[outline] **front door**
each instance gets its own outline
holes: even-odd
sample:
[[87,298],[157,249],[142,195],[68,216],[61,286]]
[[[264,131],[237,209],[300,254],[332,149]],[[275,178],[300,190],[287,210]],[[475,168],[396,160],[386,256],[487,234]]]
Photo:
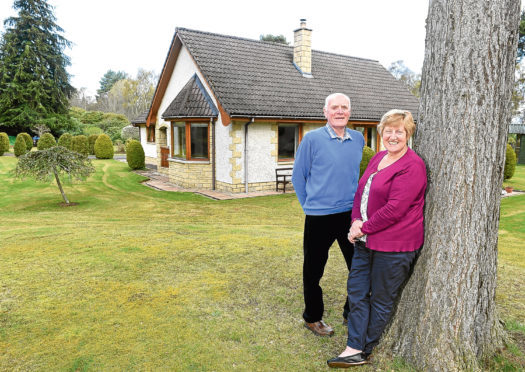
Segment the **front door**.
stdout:
[[169,166],[168,160],[169,152],[169,148],[167,147],[160,147],[161,159],[161,167],[165,167],[168,168]]

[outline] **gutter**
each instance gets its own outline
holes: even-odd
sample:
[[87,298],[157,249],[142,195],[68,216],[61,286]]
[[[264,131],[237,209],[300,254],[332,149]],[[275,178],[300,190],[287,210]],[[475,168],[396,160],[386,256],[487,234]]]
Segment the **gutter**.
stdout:
[[251,120],[245,123],[244,140],[244,169],[245,189],[245,193],[248,193],[248,156],[247,158],[248,153],[247,148],[248,150],[248,126],[254,122],[254,117],[252,117]]

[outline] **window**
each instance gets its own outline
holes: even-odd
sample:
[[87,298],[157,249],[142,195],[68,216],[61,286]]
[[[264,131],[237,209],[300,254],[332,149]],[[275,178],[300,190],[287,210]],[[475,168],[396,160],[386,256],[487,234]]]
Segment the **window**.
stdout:
[[296,150],[300,141],[300,130],[301,128],[299,124],[278,124],[278,161],[284,161],[291,160],[295,159]]
[[204,123],[191,123],[190,126],[190,131],[191,141],[190,139],[191,147],[191,159],[208,159],[208,124]]
[[190,160],[209,160],[209,123],[189,123],[177,122],[172,124],[172,157]]
[[377,151],[377,142],[378,136],[377,127],[373,126],[364,126],[354,125],[354,129],[362,133],[364,137],[365,141],[365,145],[371,148],[372,150]]
[[185,129],[186,125],[183,123],[176,123],[172,126],[173,134],[172,152],[173,157],[182,158],[186,158],[186,138]]
[[153,125],[149,125],[151,126],[146,127],[147,135],[147,142],[155,142],[155,126]]

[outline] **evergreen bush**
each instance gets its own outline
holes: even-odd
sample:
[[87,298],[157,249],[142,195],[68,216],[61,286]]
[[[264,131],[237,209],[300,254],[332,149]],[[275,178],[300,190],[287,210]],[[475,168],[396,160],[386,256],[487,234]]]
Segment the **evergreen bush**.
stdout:
[[16,157],[18,157],[23,155],[28,152],[27,148],[27,145],[23,135],[21,133],[17,135],[14,146],[14,153]]
[[0,132],[0,155],[1,157],[4,153],[9,151],[9,139],[8,135],[4,132]]
[[514,150],[511,145],[507,143],[506,148],[506,153],[504,169],[504,178],[505,180],[509,179],[513,177],[515,171],[517,158]]
[[57,145],[60,146],[67,148],[68,150],[72,150],[72,141],[73,137],[72,135],[68,133],[65,133],[61,135],[58,140]]
[[51,133],[46,133],[42,135],[42,136],[38,141],[37,146],[38,150],[42,150],[52,148],[50,147],[56,146],[56,141],[54,137]]
[[89,135],[88,139],[89,155],[95,155],[94,148],[95,143],[97,139],[99,136],[99,134],[91,134],[93,135]]
[[33,146],[33,142],[32,138],[28,133],[24,132],[20,133],[20,135],[22,135],[26,143],[27,152],[31,150]]
[[141,169],[145,168],[145,154],[141,143],[135,140],[131,140],[126,147],[126,158],[128,165],[131,169]]
[[375,154],[374,150],[367,146],[364,146],[363,150],[362,159],[360,165],[360,173],[359,177],[360,179],[366,169],[371,159]]
[[88,156],[89,152],[89,144],[88,139],[86,136],[82,135],[77,135],[72,138],[72,146],[71,150],[79,153],[83,155]]
[[111,140],[107,134],[103,134],[98,136],[97,140],[95,142],[94,149],[95,155],[97,159],[112,159],[114,154],[113,144]]
[[99,135],[104,133],[104,131],[100,128],[96,126],[92,125],[85,125],[83,128],[83,134],[89,137],[91,135]]

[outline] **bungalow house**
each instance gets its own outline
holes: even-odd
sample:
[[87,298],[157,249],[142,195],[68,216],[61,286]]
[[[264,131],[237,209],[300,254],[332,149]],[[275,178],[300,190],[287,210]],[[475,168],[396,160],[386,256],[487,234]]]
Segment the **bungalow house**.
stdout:
[[377,61],[311,50],[311,29],[307,29],[305,20],[301,20],[300,26],[295,32],[293,46],[180,28],[176,29],[149,111],[132,122],[140,128],[141,142],[145,150],[147,162],[156,164],[160,172],[168,175],[171,182],[184,187],[236,192],[258,191],[275,189],[276,168],[292,167],[299,142],[308,131],[326,124],[323,111],[325,97],[334,92],[342,92],[351,97],[352,109],[349,126],[362,132],[369,147],[377,150],[381,143],[376,131],[376,127],[382,115],[391,108],[408,109],[417,117],[418,100]]

